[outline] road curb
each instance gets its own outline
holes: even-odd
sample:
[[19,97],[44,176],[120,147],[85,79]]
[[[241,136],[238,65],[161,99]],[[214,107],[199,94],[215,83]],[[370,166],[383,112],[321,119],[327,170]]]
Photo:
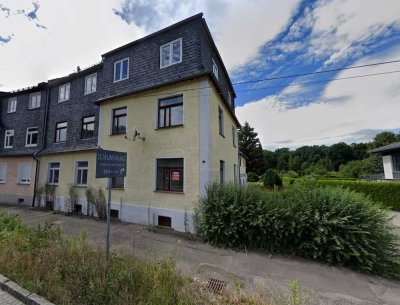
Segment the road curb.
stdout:
[[23,288],[16,283],[10,280],[6,277],[0,274],[0,289],[5,291],[22,302],[27,305],[55,305],[42,297]]

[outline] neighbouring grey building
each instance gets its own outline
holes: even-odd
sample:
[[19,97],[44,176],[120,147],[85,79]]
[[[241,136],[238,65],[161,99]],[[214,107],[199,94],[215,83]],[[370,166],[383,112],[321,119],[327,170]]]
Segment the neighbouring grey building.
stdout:
[[375,154],[382,154],[383,165],[384,169],[384,175],[385,179],[390,180],[400,180],[400,142],[396,142],[391,144],[381,147],[375,149],[369,152]]

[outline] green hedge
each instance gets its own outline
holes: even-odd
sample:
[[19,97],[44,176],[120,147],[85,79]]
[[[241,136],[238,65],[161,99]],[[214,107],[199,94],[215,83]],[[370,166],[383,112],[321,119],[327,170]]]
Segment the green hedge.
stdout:
[[299,184],[283,191],[268,191],[255,187],[244,188],[233,185],[216,185],[209,186],[205,195],[200,200],[200,204],[195,218],[197,231],[203,239],[212,244],[237,249],[262,249],[272,252],[302,256],[333,265],[349,266],[359,271],[400,278],[400,260],[399,237],[395,234],[387,212],[365,195],[345,189],[330,187],[311,187]]
[[356,192],[362,193],[370,197],[373,201],[382,203],[384,206],[396,211],[400,211],[400,182],[386,182],[364,181],[333,180],[317,180],[316,183],[321,186],[332,186],[346,188]]

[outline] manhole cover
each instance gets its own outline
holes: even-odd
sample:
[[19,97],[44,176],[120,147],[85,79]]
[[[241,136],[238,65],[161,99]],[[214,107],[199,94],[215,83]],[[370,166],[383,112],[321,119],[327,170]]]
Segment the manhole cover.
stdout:
[[216,293],[221,293],[224,288],[226,287],[227,283],[228,282],[220,280],[213,278],[209,278],[207,282],[206,288],[210,291]]

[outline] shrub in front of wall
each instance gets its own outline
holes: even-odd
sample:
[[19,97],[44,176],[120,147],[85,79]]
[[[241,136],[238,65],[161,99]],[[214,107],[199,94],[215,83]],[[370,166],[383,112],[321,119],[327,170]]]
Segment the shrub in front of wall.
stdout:
[[348,266],[363,272],[379,274],[394,277],[400,277],[399,238],[394,232],[387,212],[364,195],[340,188],[314,187],[295,185],[286,191],[278,192],[267,192],[257,188],[243,188],[233,185],[216,185],[209,186],[205,195],[200,199],[200,203],[196,216],[198,232],[204,240],[212,244],[237,249],[262,249],[272,252],[301,256],[317,260],[326,264]]

